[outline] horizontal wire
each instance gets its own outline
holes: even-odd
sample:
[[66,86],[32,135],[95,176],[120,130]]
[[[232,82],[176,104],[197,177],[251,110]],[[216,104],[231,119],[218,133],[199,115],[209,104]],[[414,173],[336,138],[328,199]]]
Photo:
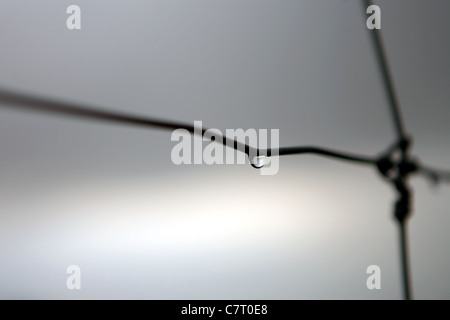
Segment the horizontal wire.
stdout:
[[[6,90],[0,88],[0,107],[18,110],[23,110],[35,112],[52,114],[91,120],[139,126],[152,129],[174,130],[179,129],[184,129],[193,134],[205,134],[208,128],[196,128],[195,126],[180,122],[170,121],[154,118],[144,117],[99,109],[80,105],[73,103],[64,102]],[[301,146],[274,148],[265,150],[258,149],[230,138],[216,134],[214,141],[223,145],[234,149],[249,155],[265,155],[270,156],[277,155],[281,156],[301,154],[311,154],[363,164],[376,165],[380,158],[354,154],[330,149],[312,146]],[[443,170],[437,170],[426,166],[418,165],[416,172],[435,182],[441,180],[450,181],[450,173]],[[397,143],[390,146],[387,153],[391,152],[399,145]]]
[[[208,129],[204,128],[200,129],[188,124],[147,117],[143,117],[116,112],[109,111],[88,107],[82,107],[76,104],[58,101],[0,89],[0,100],[1,106],[11,108],[66,116],[99,121],[112,122],[152,128],[169,130],[184,129],[193,134],[201,133],[203,135]],[[266,154],[267,156],[276,155],[280,156],[307,153],[367,164],[375,164],[377,159],[347,153],[318,147],[289,147],[260,150],[238,141],[224,136],[217,135],[214,141],[250,155],[257,155]]]
[[[386,55],[381,37],[380,30],[375,29],[373,30],[368,30],[371,38],[381,77],[384,88],[392,116],[394,126],[399,140],[403,140],[407,139],[399,105],[397,96],[394,87],[393,79],[391,73],[387,60]],[[364,8],[367,8],[373,4],[371,0],[365,0]]]

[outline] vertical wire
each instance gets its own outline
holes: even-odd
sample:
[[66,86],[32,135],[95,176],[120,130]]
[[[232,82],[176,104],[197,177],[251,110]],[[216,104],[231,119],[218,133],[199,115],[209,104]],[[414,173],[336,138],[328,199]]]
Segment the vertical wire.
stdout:
[[[387,99],[391,115],[398,140],[402,142],[408,140],[406,135],[398,102],[391,74],[383,44],[380,30],[374,29],[373,30],[369,30],[375,54]],[[398,218],[400,237],[400,260],[401,258],[404,299],[408,300],[412,299],[409,268],[409,261],[407,231],[406,221]],[[400,148],[402,162],[407,159],[407,143]],[[367,8],[373,4],[371,0],[364,0],[363,2],[365,14]],[[401,181],[405,182],[408,176],[400,174]]]
[[408,240],[406,221],[402,221],[404,222],[399,222],[400,236],[400,250],[401,254],[402,268],[403,284],[404,284],[403,288],[404,300],[412,300],[413,298],[412,293],[412,289],[410,285],[411,281],[410,280],[409,259]]
[[[381,35],[379,30],[375,29],[369,31],[371,38],[383,83],[394,125],[397,135],[399,140],[404,140],[406,136],[398,101],[395,91],[393,82],[391,74],[387,60],[384,48]],[[373,4],[371,0],[364,0],[365,5],[365,9]]]

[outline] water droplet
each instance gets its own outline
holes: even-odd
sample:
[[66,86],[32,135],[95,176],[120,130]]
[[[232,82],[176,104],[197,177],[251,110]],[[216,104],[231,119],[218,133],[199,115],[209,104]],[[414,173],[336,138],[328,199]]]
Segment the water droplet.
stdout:
[[258,157],[253,157],[250,162],[251,166],[257,169],[261,169],[266,163],[266,157],[264,156],[256,156]]

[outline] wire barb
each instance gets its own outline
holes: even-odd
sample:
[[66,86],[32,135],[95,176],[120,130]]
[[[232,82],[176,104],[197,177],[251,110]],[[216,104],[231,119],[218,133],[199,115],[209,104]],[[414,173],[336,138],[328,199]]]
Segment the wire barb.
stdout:
[[[395,91],[391,73],[387,60],[386,55],[383,44],[381,35],[380,30],[375,29],[369,31],[372,41],[382,80],[388,101],[393,120],[394,126],[399,140],[404,140],[407,136],[405,132],[397,97]],[[371,0],[365,0],[365,9],[373,4]]]
[[[78,104],[65,102],[7,90],[0,88],[0,107],[12,109],[51,114],[75,118],[139,126],[148,128],[168,130],[184,129],[193,134],[200,132],[203,134],[209,129],[203,128],[199,131],[192,125],[184,123],[108,111],[90,106],[82,106]],[[442,181],[450,182],[450,172],[446,172],[442,170],[436,170],[429,167],[420,165],[417,160],[396,164],[392,157],[399,149],[404,148],[406,144],[405,140],[400,140],[394,143],[379,157],[362,155],[319,147],[313,146],[305,146],[283,147],[276,149],[258,149],[229,138],[222,136],[217,136],[214,141],[243,152],[249,156],[252,154],[270,156],[274,154],[280,156],[304,154],[311,154],[367,165],[374,165],[382,175],[389,179],[392,177],[392,170],[398,170],[401,165],[403,172],[408,171],[419,174],[429,179],[434,183]]]

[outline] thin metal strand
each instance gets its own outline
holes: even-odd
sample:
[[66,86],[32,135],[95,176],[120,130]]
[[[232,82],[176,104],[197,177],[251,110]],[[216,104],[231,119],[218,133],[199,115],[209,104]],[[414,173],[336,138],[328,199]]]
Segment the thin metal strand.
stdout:
[[[209,129],[203,128],[200,130],[194,126],[183,123],[152,118],[107,111],[90,107],[80,106],[76,104],[58,101],[54,100],[16,93],[4,90],[0,90],[0,106],[8,108],[53,114],[105,122],[112,122],[131,125],[141,126],[149,128],[169,130],[184,129],[193,134],[201,133],[203,135]],[[331,157],[333,158],[366,164],[375,164],[378,159],[323,148],[315,147],[287,147],[276,149],[269,149],[264,151],[266,155],[276,154],[277,149],[279,156],[297,154],[308,153]],[[227,137],[218,135],[214,141],[250,155],[258,155],[263,153],[263,151]]]
[[[367,31],[370,33],[372,41],[382,80],[390,108],[392,116],[395,129],[399,140],[403,140],[407,138],[405,131],[404,126],[402,119],[398,101],[395,91],[391,73],[387,60],[380,31],[375,29]],[[365,0],[365,9],[373,4],[371,0]]]

